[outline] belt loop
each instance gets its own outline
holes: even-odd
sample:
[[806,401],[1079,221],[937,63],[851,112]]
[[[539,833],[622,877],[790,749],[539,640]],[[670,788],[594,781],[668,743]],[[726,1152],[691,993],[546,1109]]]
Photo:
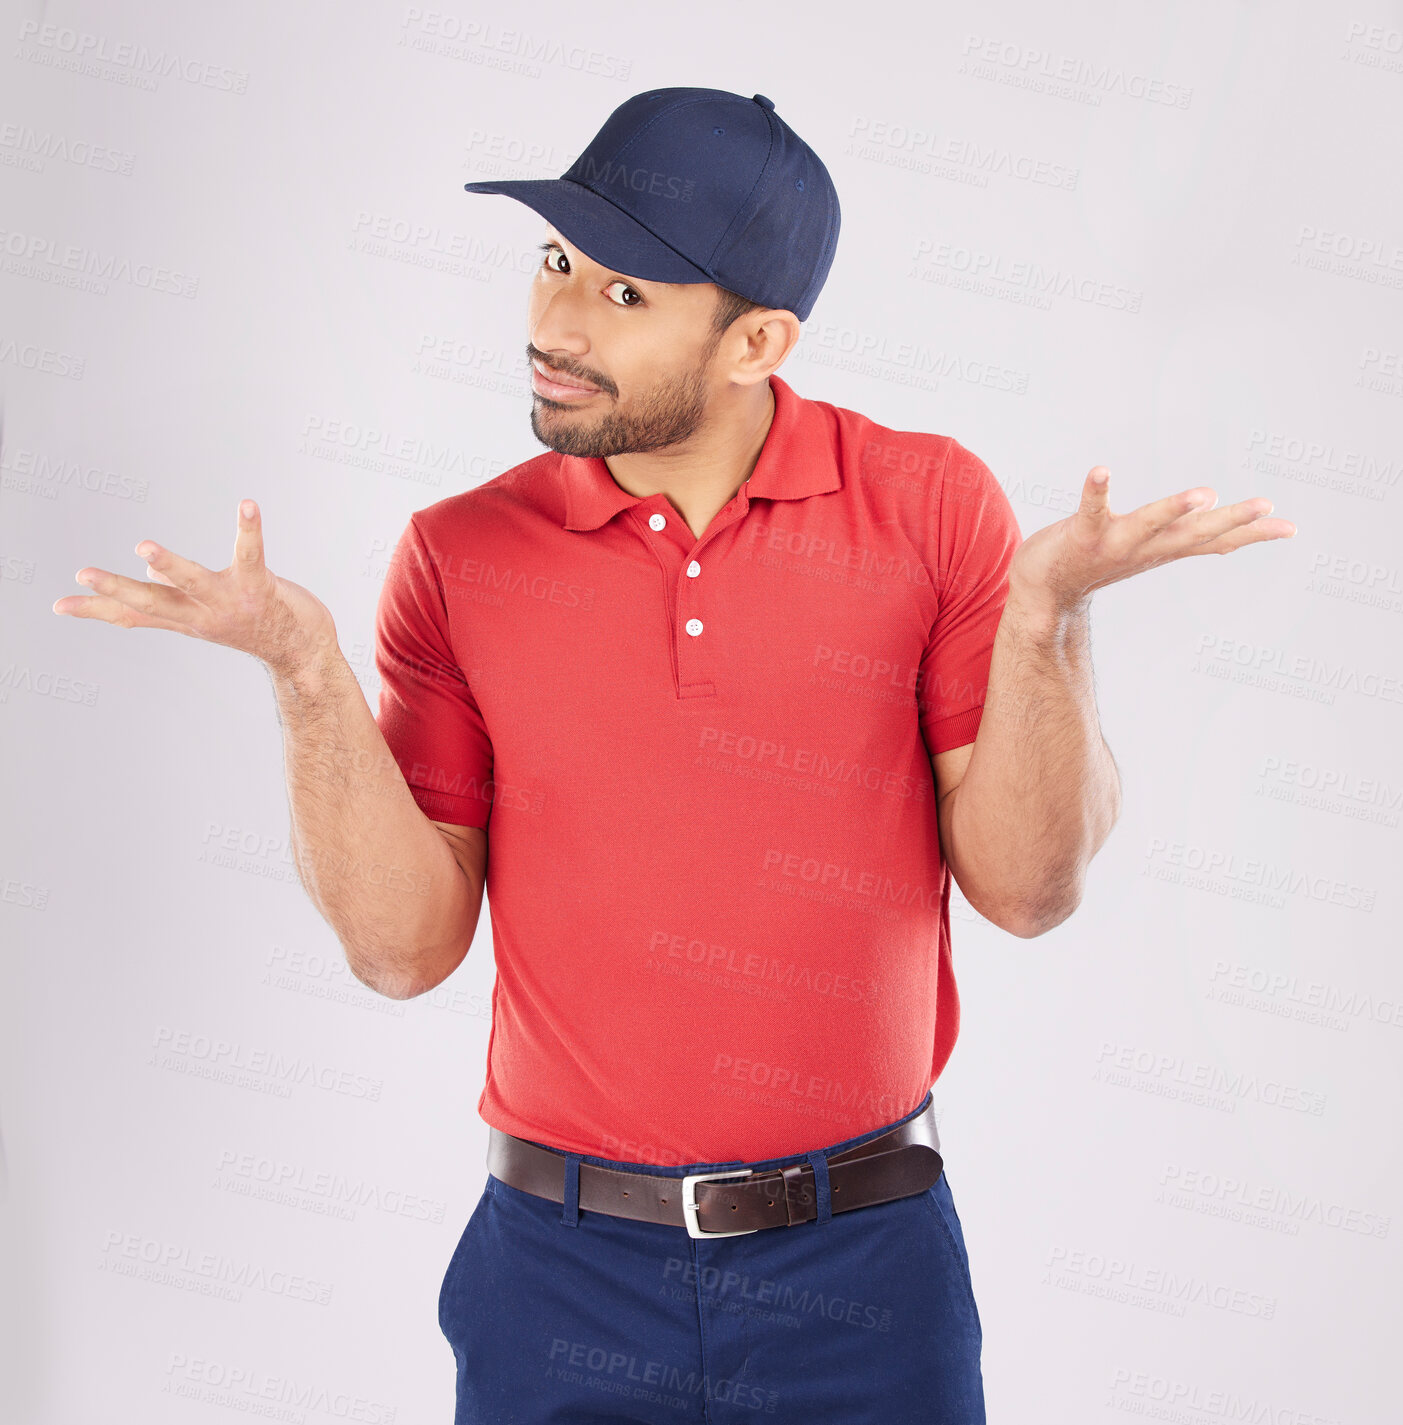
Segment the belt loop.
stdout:
[[813,1167],[816,1193],[817,1213],[815,1225],[820,1225],[832,1219],[828,1165],[825,1153],[821,1150],[806,1153],[807,1159]]
[[579,1214],[579,1179],[580,1155],[566,1153],[565,1160],[564,1195],[561,1220],[563,1224],[573,1227],[578,1226]]

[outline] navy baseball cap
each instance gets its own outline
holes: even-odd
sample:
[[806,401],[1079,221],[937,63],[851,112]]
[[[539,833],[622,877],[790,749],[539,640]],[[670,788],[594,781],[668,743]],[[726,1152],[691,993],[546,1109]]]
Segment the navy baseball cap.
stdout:
[[840,226],[840,206],[830,175],[818,157],[776,113],[773,101],[760,93],[748,98],[717,89],[681,87],[651,90],[621,103],[569,169],[557,179],[487,181],[464,184],[466,192],[513,196],[541,215],[592,260],[630,277],[670,283],[713,282],[765,307],[792,311],[802,321],[808,316],[831,267]]

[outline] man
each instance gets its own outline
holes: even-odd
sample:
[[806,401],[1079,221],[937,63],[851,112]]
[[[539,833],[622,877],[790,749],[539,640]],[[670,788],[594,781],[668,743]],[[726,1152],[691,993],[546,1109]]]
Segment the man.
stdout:
[[803,398],[778,376],[832,264],[840,211],[826,168],[761,95],[664,88],[625,101],[562,179],[466,185],[522,199],[548,221],[528,308],[533,430],[547,452],[415,513],[399,540],[377,611],[378,723],[370,716],[320,601],[265,568],[257,507],[243,502],[233,565],[218,575],[144,540],[154,584],[85,569],[97,597],[59,599],[55,611],[212,638],[257,655],[270,667],[283,724],[297,864],[362,981],[399,999],[437,986],[467,954],[487,886],[497,971],[481,1114],[490,1127],[489,1180],[442,1279],[439,1322],[457,1358],[457,1421],[984,1421],[980,1327],[965,1246],[933,1124],[930,1094],[959,1029],[947,906],[952,874],[975,909],[1015,935],[1034,937],[1069,917],[1119,807],[1118,773],[1097,725],[1086,639],[1091,592],[1167,560],[1293,535],[1260,498],[1221,509],[1203,486],[1112,516],[1104,466],[1090,471],[1077,513],[1024,539],[989,467],[951,437],[890,429],[847,409]]

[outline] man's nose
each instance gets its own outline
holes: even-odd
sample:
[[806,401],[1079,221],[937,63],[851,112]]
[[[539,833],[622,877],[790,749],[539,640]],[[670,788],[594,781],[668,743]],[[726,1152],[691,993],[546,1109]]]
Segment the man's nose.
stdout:
[[532,304],[530,323],[530,338],[533,346],[546,355],[580,357],[589,350],[589,343],[581,318],[581,302],[565,287],[560,287],[542,299],[542,305]]

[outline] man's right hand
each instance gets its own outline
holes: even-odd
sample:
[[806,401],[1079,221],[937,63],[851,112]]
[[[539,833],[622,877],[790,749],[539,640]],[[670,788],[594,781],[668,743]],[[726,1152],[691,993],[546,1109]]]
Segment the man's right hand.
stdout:
[[89,566],[78,571],[77,580],[95,590],[92,596],[64,596],[53,603],[54,613],[97,619],[125,628],[162,628],[235,648],[262,660],[276,674],[292,676],[337,650],[336,630],[330,610],[308,590],[272,573],[264,563],[260,512],[252,499],[241,502],[233,560],[229,568],[216,572],[143,539],[134,551],[145,560],[154,584]]

